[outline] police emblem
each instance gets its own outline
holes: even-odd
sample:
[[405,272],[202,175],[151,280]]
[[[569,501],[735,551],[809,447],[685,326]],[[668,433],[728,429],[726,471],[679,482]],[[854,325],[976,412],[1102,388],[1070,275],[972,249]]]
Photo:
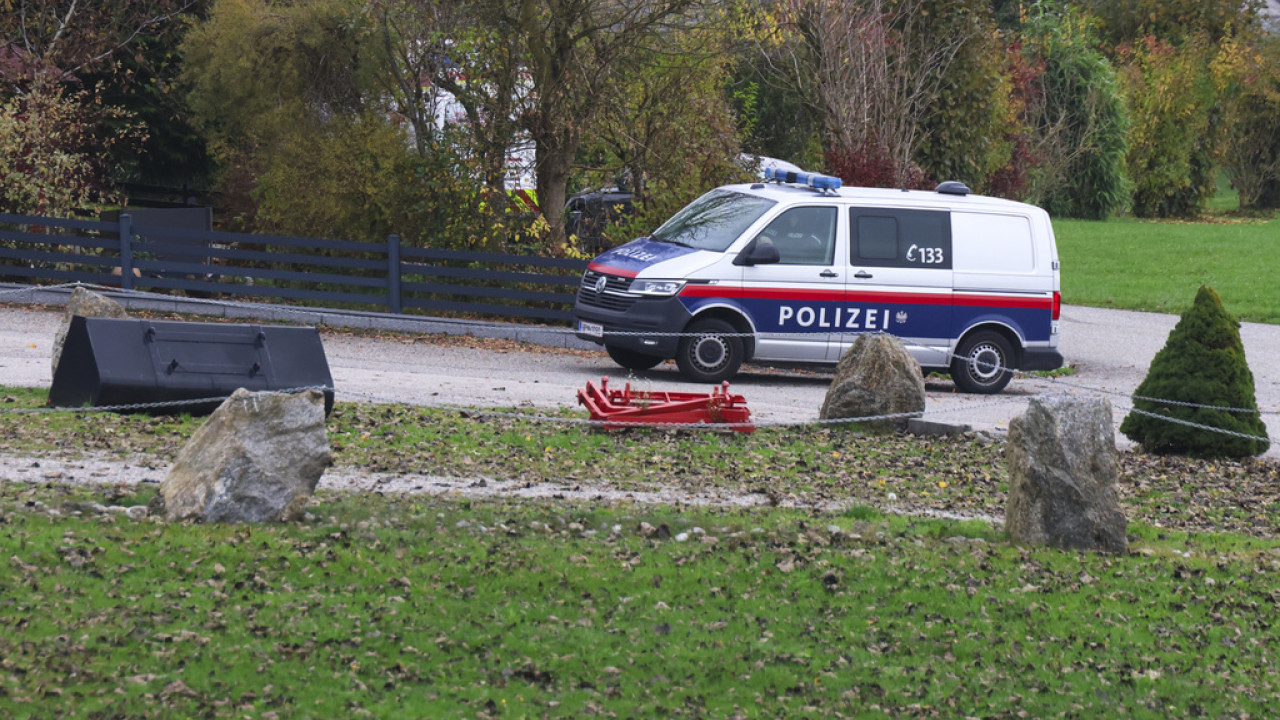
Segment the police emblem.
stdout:
[[895,316],[895,321],[899,324],[903,324],[907,322],[908,316],[907,312],[903,311],[898,311]]

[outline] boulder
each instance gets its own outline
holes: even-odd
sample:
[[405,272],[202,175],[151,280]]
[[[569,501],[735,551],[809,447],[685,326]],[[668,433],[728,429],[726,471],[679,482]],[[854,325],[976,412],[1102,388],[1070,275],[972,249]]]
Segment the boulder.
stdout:
[[1121,509],[1115,487],[1118,473],[1110,403],[1100,398],[1084,399],[1053,397],[1031,399],[1027,412],[1011,420],[1005,455],[1010,479],[1005,528],[1014,542],[1063,548],[1118,553],[1127,551],[1127,520]]
[[[925,389],[921,367],[896,336],[876,333],[860,335],[840,360],[820,413],[820,419],[836,419],[906,413],[923,413],[925,406]],[[905,427],[909,418],[904,416],[899,418],[865,423],[864,427],[882,432]]]
[[299,520],[325,468],[332,463],[325,427],[325,394],[315,389],[295,393],[251,392],[242,388],[235,391],[208,419],[181,450],[171,470],[159,489],[159,504],[168,520],[200,520],[208,522],[271,522]]
[[124,318],[129,317],[124,307],[114,300],[78,286],[72,293],[66,305],[63,321],[55,336],[52,347],[52,355],[51,370],[55,376],[70,325],[73,316],[91,317]]

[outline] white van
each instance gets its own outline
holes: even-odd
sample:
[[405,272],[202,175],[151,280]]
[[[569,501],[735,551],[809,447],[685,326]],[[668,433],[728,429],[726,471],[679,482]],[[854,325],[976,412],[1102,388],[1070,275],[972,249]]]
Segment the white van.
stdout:
[[970,194],[962,183],[944,182],[933,192],[841,187],[839,178],[777,169],[766,182],[718,187],[684,208],[650,235],[600,254],[585,272],[575,302],[576,336],[602,344],[615,362],[626,368],[644,371],[671,357],[685,376],[698,382],[719,382],[732,376],[745,361],[835,364],[860,333],[884,332],[899,336],[924,369],[949,372],[960,390],[993,394],[1008,385],[1013,369],[1046,370],[1061,367],[1063,359],[1057,348],[1060,301],[1059,261],[1049,216],[1036,206]]

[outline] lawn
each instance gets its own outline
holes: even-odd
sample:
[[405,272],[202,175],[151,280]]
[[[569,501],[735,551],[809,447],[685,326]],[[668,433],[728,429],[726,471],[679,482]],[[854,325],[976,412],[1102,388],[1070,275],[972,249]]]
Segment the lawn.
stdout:
[[406,496],[320,495],[305,522],[281,526],[167,524],[93,512],[91,503],[120,502],[119,490],[82,491],[10,484],[0,486],[0,552],[7,561],[0,587],[0,716],[17,718],[178,717],[236,718],[825,717],[1265,717],[1280,699],[1280,630],[1272,618],[1280,595],[1280,548],[1274,540],[1133,528],[1133,553],[1116,557],[1015,547],[985,523],[895,518],[858,506],[836,514],[790,509],[722,510],[603,504],[473,502]]
[[1243,320],[1280,323],[1280,294],[1276,290],[1275,278],[1280,275],[1280,219],[1182,223],[1115,219],[1104,222],[1055,219],[1054,226],[1060,252],[1063,303],[1180,314],[1191,304],[1200,285],[1207,284],[1219,293],[1227,310]]
[[[338,403],[328,425],[338,467],[642,490],[739,493],[761,498],[760,508],[732,509],[598,500],[588,503],[321,492],[300,523],[270,526],[171,524],[103,509],[146,503],[154,487],[0,483],[0,718],[207,718],[839,717],[1261,717],[1280,700],[1280,628],[1270,619],[1280,601],[1280,479],[1273,464],[1121,456],[1120,494],[1130,521],[1130,554],[1110,556],[1017,547],[1007,542],[998,524],[897,515],[897,510],[1002,514],[1008,486],[1000,447],[972,438],[869,437],[837,429],[763,429],[749,436],[654,430],[609,433],[492,413]],[[198,419],[39,411],[43,390],[0,388],[0,450],[9,455],[73,457],[84,451],[169,460],[198,424]]]
[[1063,303],[1179,314],[1190,306],[1200,285],[1206,284],[1217,290],[1227,310],[1243,321],[1280,323],[1280,293],[1276,293],[1274,279],[1280,272],[1280,217],[1253,216],[1239,211],[1238,197],[1225,176],[1219,177],[1218,192],[1209,202],[1203,219],[1194,222],[1140,220],[1132,218],[1114,218],[1104,222],[1063,219],[1053,221],[1060,256]]

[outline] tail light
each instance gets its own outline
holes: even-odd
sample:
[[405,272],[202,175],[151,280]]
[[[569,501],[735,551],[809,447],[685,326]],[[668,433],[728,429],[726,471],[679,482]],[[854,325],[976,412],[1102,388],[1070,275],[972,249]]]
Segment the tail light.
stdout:
[[1061,296],[1060,292],[1056,291],[1053,293],[1052,314],[1052,320],[1060,320],[1061,304]]

